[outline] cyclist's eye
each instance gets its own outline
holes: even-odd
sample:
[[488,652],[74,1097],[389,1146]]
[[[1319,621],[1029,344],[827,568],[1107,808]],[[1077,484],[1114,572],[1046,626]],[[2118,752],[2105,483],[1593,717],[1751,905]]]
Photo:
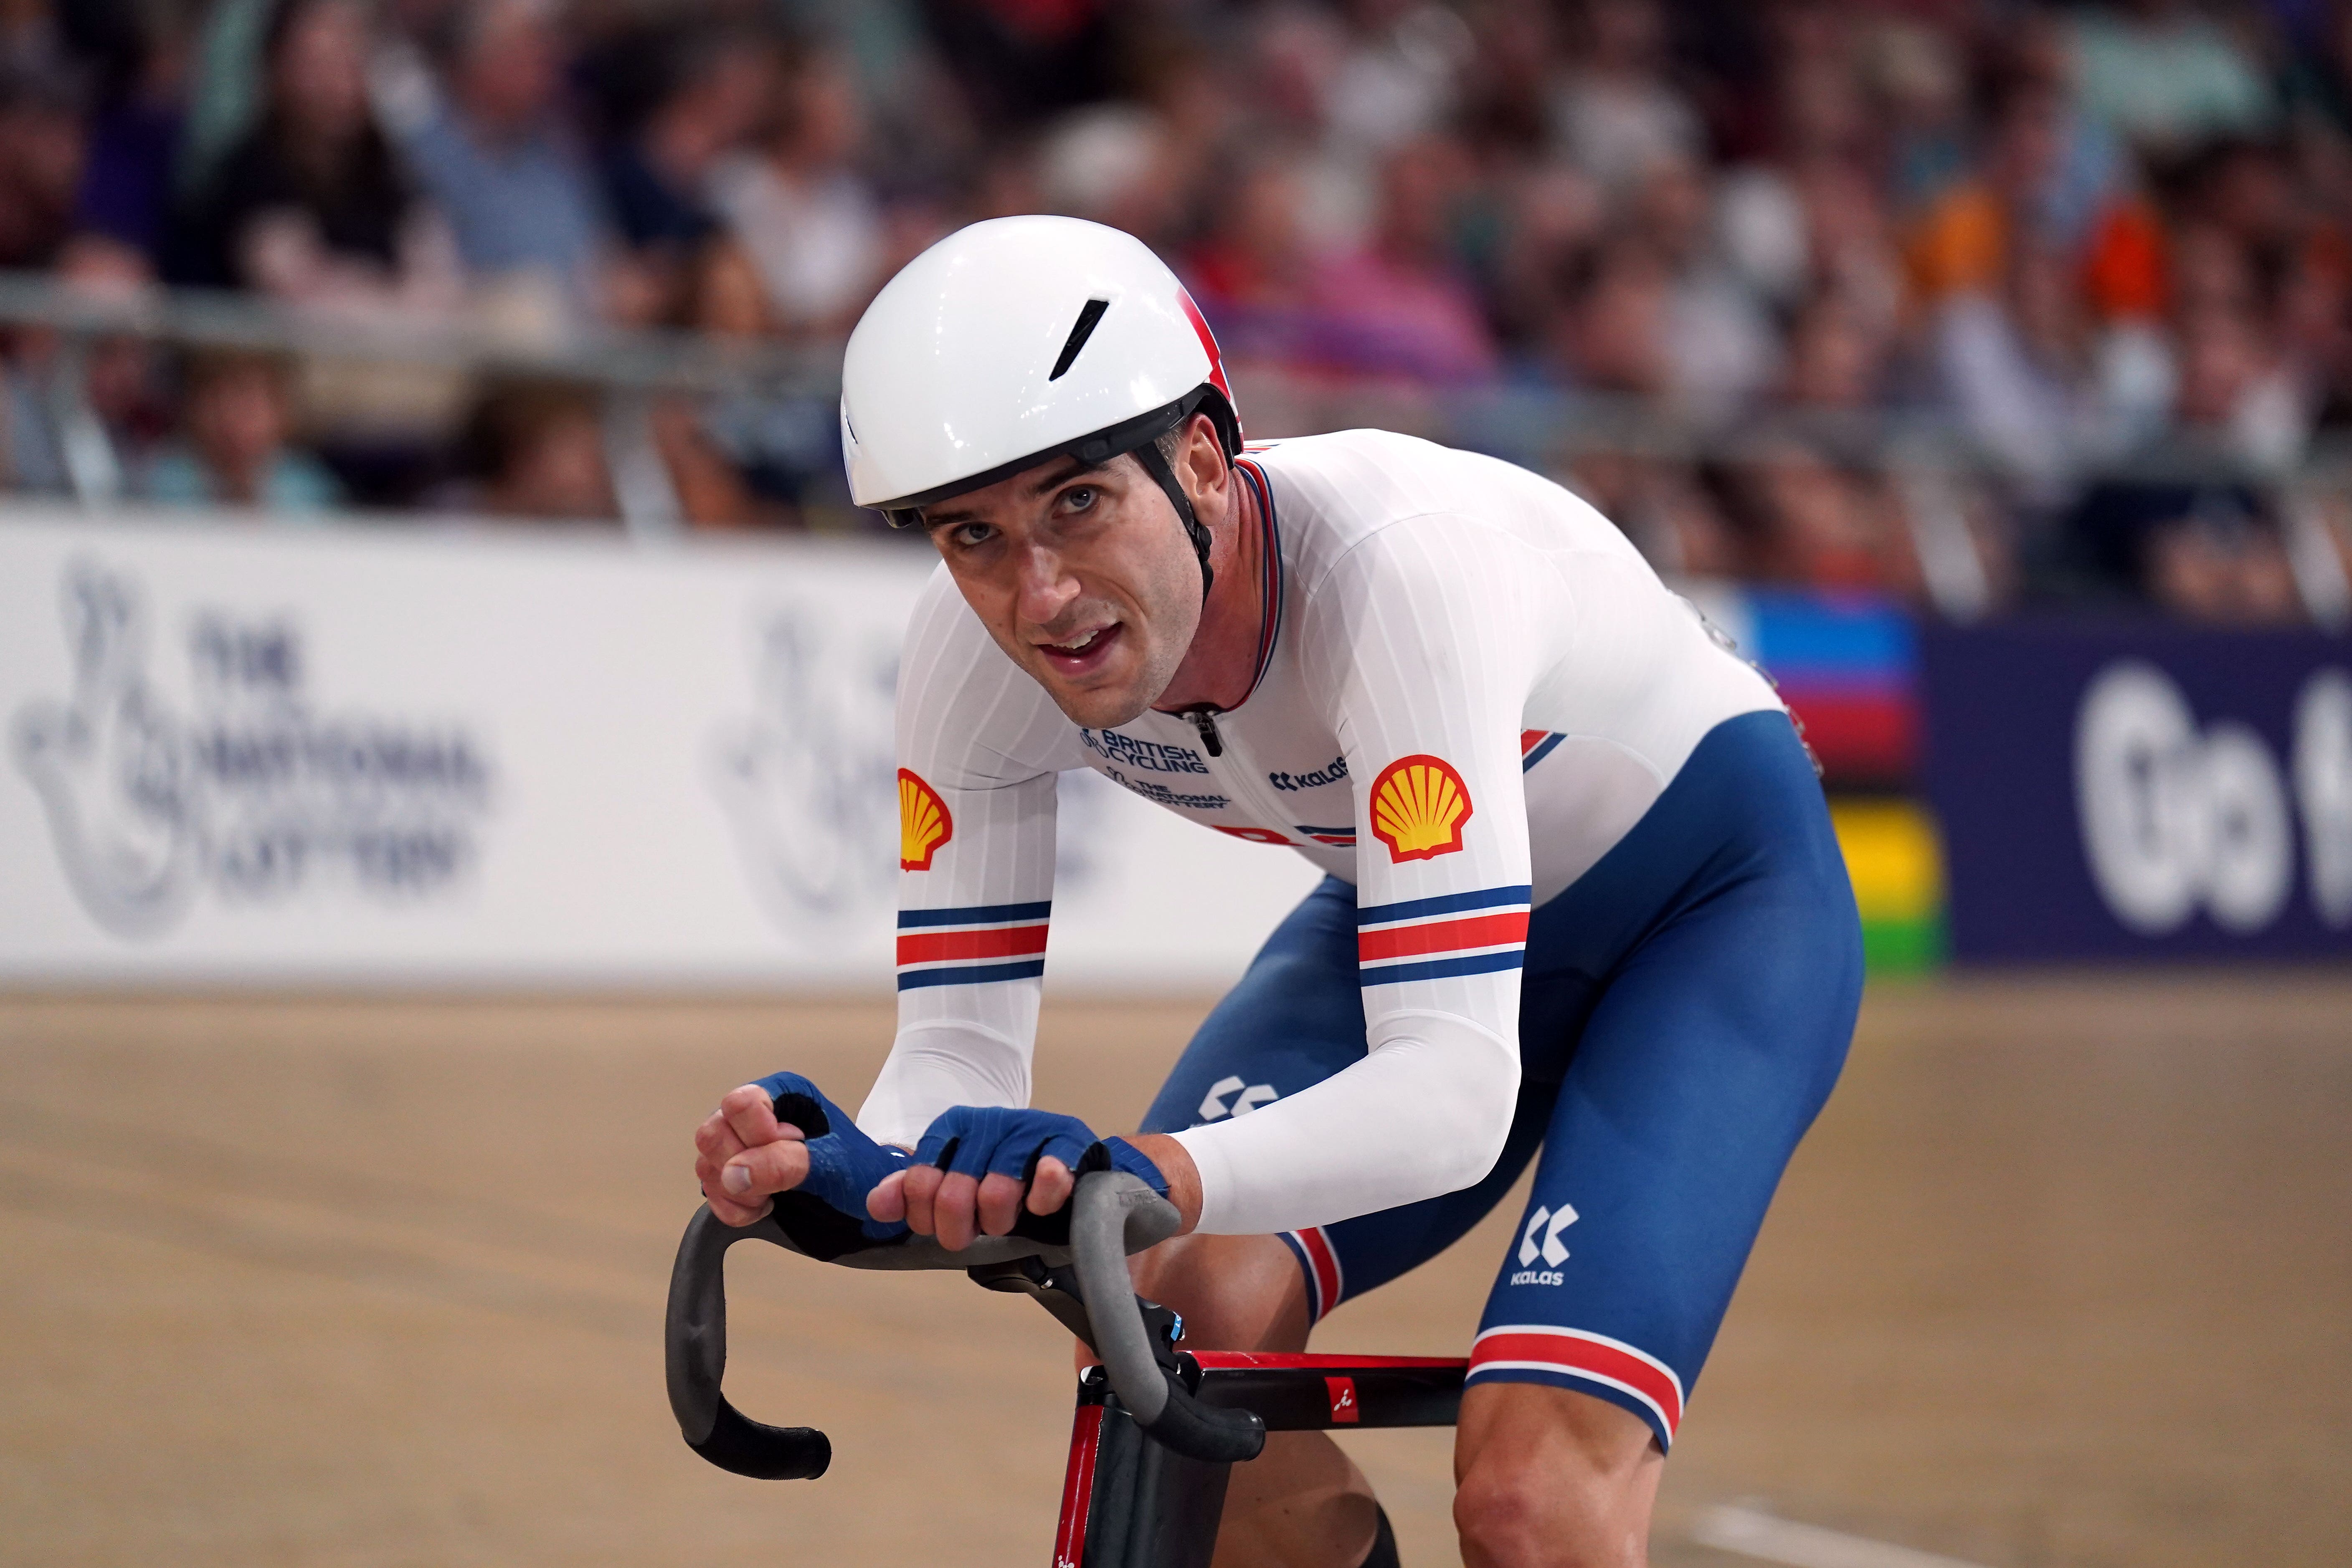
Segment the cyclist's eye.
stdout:
[[952,537],[957,544],[965,548],[975,547],[986,542],[993,531],[988,524],[973,522],[960,525],[952,531]]
[[1090,510],[1097,498],[1097,493],[1092,487],[1079,486],[1065,491],[1063,495],[1063,505],[1067,511],[1081,511]]

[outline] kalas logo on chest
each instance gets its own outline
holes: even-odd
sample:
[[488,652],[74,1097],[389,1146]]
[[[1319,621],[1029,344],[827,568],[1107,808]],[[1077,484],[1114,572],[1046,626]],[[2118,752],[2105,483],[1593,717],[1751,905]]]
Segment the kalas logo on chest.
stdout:
[[1268,773],[1268,782],[1278,791],[1296,792],[1325,786],[1343,782],[1349,776],[1346,757],[1342,754],[1334,758],[1331,762],[1309,773],[1296,774],[1285,772]]

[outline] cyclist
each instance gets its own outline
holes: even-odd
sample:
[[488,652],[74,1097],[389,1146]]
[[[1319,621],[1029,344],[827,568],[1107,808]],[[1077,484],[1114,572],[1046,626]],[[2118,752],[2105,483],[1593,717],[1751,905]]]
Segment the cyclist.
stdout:
[[[972,225],[911,261],[876,299],[847,344],[840,420],[854,499],[927,532],[944,562],[911,620],[898,699],[902,865],[898,1039],[855,1123],[805,1080],[784,1073],[733,1091],[698,1132],[698,1173],[719,1217],[743,1225],[769,1207],[820,1257],[920,1231],[948,1245],[1053,1223],[1080,1167],[1130,1169],[1175,1202],[1184,1233],[1138,1260],[1139,1289],[1182,1311],[1191,1344],[1299,1351],[1318,1318],[1443,1250],[1497,1202],[1540,1146],[1532,1191],[1473,1339],[1457,1437],[1455,1518],[1469,1564],[1640,1563],[1663,1460],[1784,1164],[1838,1077],[1860,999],[1859,922],[1811,760],[1774,693],[1587,503],[1522,468],[1394,434],[1362,430],[1245,447],[1214,339],[1174,276],[1133,237],[1077,220],[1025,216]],[[1027,1103],[1053,880],[1056,774],[1083,766],[1212,829],[1301,854],[1327,873],[1201,1027],[1134,1136],[1111,1138]],[[1219,1563],[1392,1563],[1395,1547],[1363,1477],[1323,1435],[1287,1434],[1233,1477]]]

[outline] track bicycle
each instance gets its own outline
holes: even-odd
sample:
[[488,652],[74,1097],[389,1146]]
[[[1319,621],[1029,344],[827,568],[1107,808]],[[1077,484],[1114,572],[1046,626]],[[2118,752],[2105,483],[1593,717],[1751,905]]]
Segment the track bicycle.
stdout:
[[[1030,1295],[1100,1359],[1080,1377],[1052,1568],[1209,1568],[1232,1465],[1256,1457],[1268,1432],[1454,1425],[1467,1364],[1463,1359],[1179,1350],[1182,1321],[1172,1310],[1134,1295],[1126,1258],[1175,1234],[1176,1209],[1130,1173],[1101,1171],[1077,1178],[1067,1247],[984,1235],[958,1253],[919,1236],[832,1260],[877,1271],[961,1268],[986,1289]],[[665,1325],[668,1397],[687,1444],[712,1465],[754,1479],[814,1479],[824,1474],[833,1455],[828,1438],[815,1428],[771,1426],[740,1414],[720,1390],[727,1353],[723,1255],[736,1242],[759,1239],[805,1256],[771,1215],[740,1229],[721,1223],[705,1205],[688,1223],[674,1266]]]

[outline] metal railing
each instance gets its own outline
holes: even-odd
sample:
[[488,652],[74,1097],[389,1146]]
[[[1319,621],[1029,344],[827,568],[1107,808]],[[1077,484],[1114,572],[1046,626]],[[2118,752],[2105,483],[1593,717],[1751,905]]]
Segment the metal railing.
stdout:
[[[109,506],[122,497],[122,468],[110,435],[89,404],[85,366],[94,343],[119,339],[430,368],[473,377],[527,377],[596,387],[604,396],[606,458],[623,521],[633,536],[659,539],[679,530],[682,510],[651,430],[654,400],[666,396],[835,400],[839,391],[840,344],[787,344],[672,331],[632,331],[589,325],[530,331],[497,329],[464,317],[292,307],[247,294],[206,290],[98,290],[38,273],[0,271],[0,325],[49,330],[60,340],[47,395],[72,495],[86,508]],[[1402,400],[1423,434],[1561,475],[1581,458],[1604,454],[1676,463],[1742,463],[1798,443],[1834,459],[1885,471],[1894,482],[1929,598],[1947,618],[1971,620],[1990,605],[1993,590],[1970,537],[1959,486],[2018,477],[1951,420],[1914,412],[1765,408],[1709,424],[1640,398],[1510,385],[1410,390]],[[2352,588],[2321,501],[2352,491],[2352,437],[2324,434],[2290,469],[2260,469],[2215,444],[2181,437],[2125,455],[2085,451],[2068,477],[2077,484],[2106,480],[2255,487],[2274,497],[2298,590],[2313,620],[2330,628],[2352,627]],[[1375,413],[1399,406],[1394,384],[1381,384],[1359,402]],[[1346,394],[1324,400],[1330,410],[1350,405]],[[1353,422],[1341,411],[1326,426]]]

